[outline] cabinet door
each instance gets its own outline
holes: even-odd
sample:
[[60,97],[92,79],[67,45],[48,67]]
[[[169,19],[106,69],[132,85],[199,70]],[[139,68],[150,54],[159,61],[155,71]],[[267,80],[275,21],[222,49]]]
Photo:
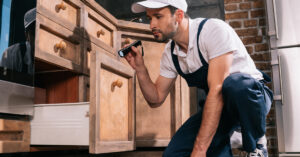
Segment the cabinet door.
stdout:
[[134,103],[134,71],[120,62],[98,51],[91,51],[90,86],[90,152],[95,154],[100,153],[116,152],[132,150],[135,149],[135,139],[134,141],[135,134],[134,130],[135,126]]

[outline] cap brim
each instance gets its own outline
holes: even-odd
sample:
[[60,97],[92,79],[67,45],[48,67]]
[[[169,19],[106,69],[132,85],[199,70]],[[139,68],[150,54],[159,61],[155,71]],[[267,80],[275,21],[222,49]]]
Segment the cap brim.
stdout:
[[35,19],[25,25],[25,27],[24,25],[25,29],[30,26],[30,25],[36,21]]
[[145,12],[146,10],[146,8],[154,9],[161,8],[168,6],[169,4],[162,3],[158,2],[150,1],[144,1],[142,2],[134,3],[131,8],[133,13],[138,13]]

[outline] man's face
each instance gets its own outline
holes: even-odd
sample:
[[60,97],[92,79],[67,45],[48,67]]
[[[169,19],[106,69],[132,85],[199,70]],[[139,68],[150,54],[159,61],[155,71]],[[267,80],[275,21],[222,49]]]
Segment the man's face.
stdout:
[[172,15],[169,9],[170,8],[161,8],[159,9],[147,9],[147,17],[149,18],[150,22],[150,29],[151,29],[155,39],[158,41],[163,42],[173,38],[177,32],[178,26],[178,25],[176,21],[175,15]]

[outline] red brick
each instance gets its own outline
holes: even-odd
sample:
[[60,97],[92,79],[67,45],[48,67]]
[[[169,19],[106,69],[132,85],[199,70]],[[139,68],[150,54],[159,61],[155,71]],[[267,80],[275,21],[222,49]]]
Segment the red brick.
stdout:
[[261,54],[252,54],[251,57],[254,61],[270,61],[270,57],[269,53],[263,53]]
[[258,1],[254,1],[253,4],[253,8],[264,8],[264,4],[263,0],[256,0]]
[[255,51],[258,52],[263,51],[267,51],[269,49],[268,44],[257,44],[259,45],[255,45]]
[[230,24],[229,25],[234,28],[240,28],[242,25],[241,21],[232,21],[228,23]]
[[239,3],[243,1],[241,0],[224,0],[224,4],[235,3]]
[[226,5],[225,8],[226,11],[236,11],[237,9],[237,5],[235,4],[229,4],[231,5]]
[[244,37],[242,40],[242,41],[244,45],[248,45],[256,43],[256,37]]
[[263,41],[263,37],[261,36],[256,36],[255,42],[257,43],[261,43]]
[[246,48],[249,54],[252,54],[253,52],[253,47],[251,46],[246,46]]
[[242,10],[247,10],[251,9],[251,3],[240,3],[239,8]]
[[264,10],[253,10],[255,11],[251,11],[251,18],[262,17],[264,17],[265,13]]
[[255,63],[255,64],[257,68],[257,69],[264,70],[270,70],[271,68],[271,67],[270,63]]
[[247,27],[252,27],[257,26],[257,20],[247,20],[245,21],[244,22],[244,26]]
[[255,28],[250,28],[246,29],[236,30],[237,34],[241,37],[248,36],[257,36],[258,32],[259,31]]
[[248,18],[248,12],[236,12],[234,13],[228,13],[225,15],[225,19],[227,20],[232,19],[239,19]]

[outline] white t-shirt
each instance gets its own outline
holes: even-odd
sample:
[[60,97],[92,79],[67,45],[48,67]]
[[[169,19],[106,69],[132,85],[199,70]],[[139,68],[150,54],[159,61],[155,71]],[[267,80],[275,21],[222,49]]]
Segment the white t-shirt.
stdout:
[[[228,24],[221,20],[217,19],[209,19],[204,25],[202,30],[200,34],[199,43],[200,50],[203,56],[208,64],[208,60],[212,59],[226,53],[233,51],[233,61],[232,65],[230,69],[230,73],[245,73],[250,75],[254,78],[259,80],[263,79],[261,72],[258,71],[253,61],[249,55],[244,45],[236,33]],[[189,19],[189,43],[187,53],[181,51],[178,45],[176,43],[173,53],[178,56],[179,65],[183,73],[192,73],[198,70],[202,65],[198,52],[197,43],[197,33],[200,22],[205,18],[198,18],[196,19]],[[178,74],[173,62],[171,54],[171,41],[169,41],[166,46],[161,59],[160,68],[160,75],[169,78],[175,78]]]

